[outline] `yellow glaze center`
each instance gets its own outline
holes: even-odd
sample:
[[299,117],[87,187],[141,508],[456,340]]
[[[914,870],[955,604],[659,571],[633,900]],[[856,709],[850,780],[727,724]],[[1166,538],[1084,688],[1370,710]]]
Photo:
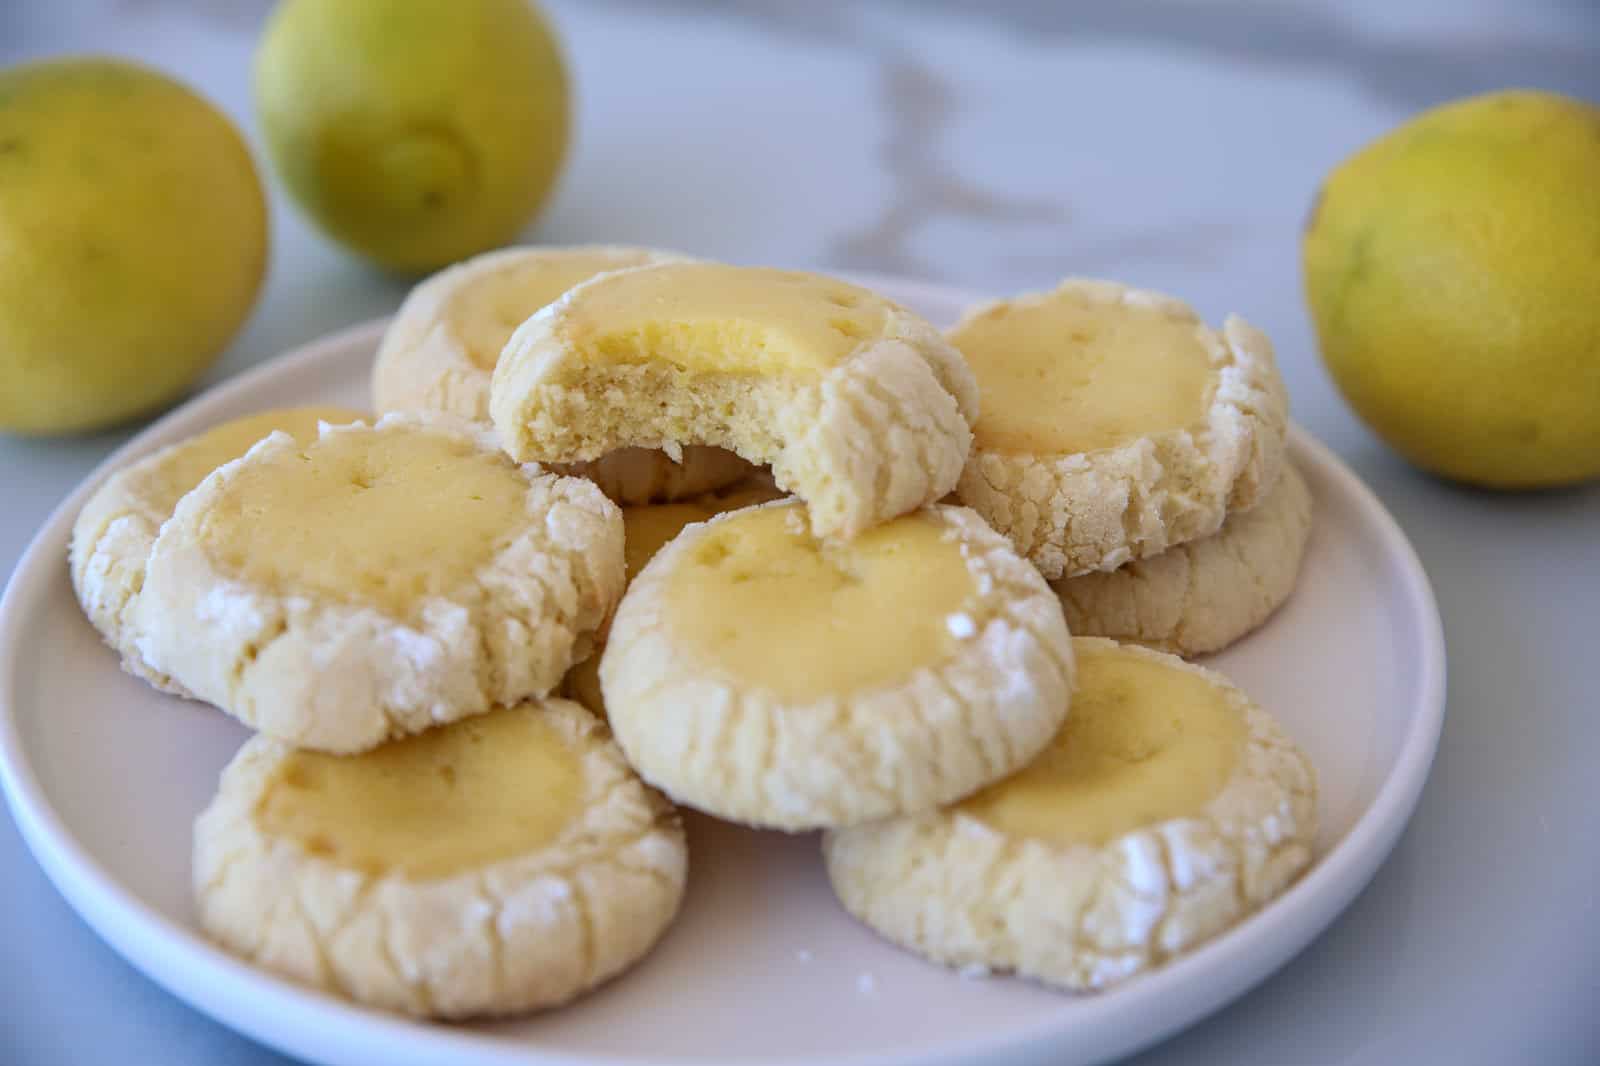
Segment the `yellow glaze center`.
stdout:
[[905,516],[876,527],[847,543],[820,542],[811,536],[803,506],[797,503],[744,513],[715,523],[678,562],[666,588],[669,622],[686,653],[701,663],[770,691],[787,702],[800,703],[903,682],[919,668],[938,664],[954,653],[951,617],[962,612],[976,588],[958,543],[938,520],[923,513]]
[[391,873],[418,880],[444,877],[551,845],[582,808],[580,755],[544,717],[539,708],[526,705],[490,712],[349,757],[297,750],[280,762],[262,795],[255,817],[266,834],[298,841],[306,850],[340,866],[375,875]]
[[743,375],[784,374],[811,378],[841,362],[856,349],[882,332],[890,305],[865,289],[818,274],[703,263],[683,263],[657,266],[602,279],[569,304],[570,340],[589,363],[630,365],[665,362],[686,372]]
[[[769,483],[751,480],[721,491],[674,503],[630,505],[622,508],[625,530],[625,561],[626,579],[630,583],[654,556],[689,524],[705,521],[719,514],[781,498],[784,494]],[[564,682],[566,694],[596,714],[604,718],[605,712],[598,670],[602,648],[597,648],[590,657],[570,668]]]
[[1221,690],[1202,677],[1175,666],[1148,660],[1123,649],[1085,646],[1080,640],[1077,645],[1078,678],[1066,724],[1040,756],[1026,768],[961,803],[957,808],[1008,835],[1036,838],[1055,845],[1099,845],[1126,833],[1177,817],[1196,815],[1222,790],[1238,763],[1247,736],[1244,717]]
[[420,431],[342,434],[320,439],[275,462],[240,472],[206,518],[201,532],[217,565],[225,574],[279,590],[291,581],[294,591],[317,593],[341,602],[371,605],[401,619],[409,616],[424,596],[449,596],[493,558],[525,522],[526,480],[504,456],[483,452],[471,442]]
[[1214,377],[1199,321],[1156,308],[1111,306],[1061,292],[1036,305],[1002,304],[962,324],[949,337],[968,359],[981,389],[981,416],[974,432],[977,447],[1001,453],[1070,454],[1116,446],[1147,435],[1192,427],[1203,421],[1214,390]]
[[780,498],[784,494],[769,485],[756,483],[736,486],[720,493],[709,493],[693,499],[670,503],[633,505],[622,508],[625,528],[625,562],[627,579],[630,583],[648,562],[689,524],[705,521],[721,513]]
[[179,445],[162,463],[152,493],[160,498],[151,500],[169,513],[175,509],[178,501],[216,468],[241,456],[260,440],[278,430],[286,432],[303,446],[317,438],[319,422],[342,424],[371,417],[361,412],[332,406],[274,409],[223,423]]
[[464,287],[455,297],[452,317],[455,331],[473,362],[483,369],[492,370],[512,333],[522,322],[575,286],[600,273],[643,264],[651,258],[644,252],[575,252],[523,260],[482,277]]

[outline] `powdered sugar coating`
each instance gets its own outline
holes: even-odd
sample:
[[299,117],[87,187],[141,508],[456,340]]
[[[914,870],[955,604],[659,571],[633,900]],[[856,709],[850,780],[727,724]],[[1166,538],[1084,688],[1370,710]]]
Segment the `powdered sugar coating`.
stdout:
[[851,537],[874,525],[942,498],[955,486],[969,451],[978,401],[976,382],[960,354],[924,319],[863,289],[858,297],[883,306],[883,328],[860,339],[847,357],[811,381],[779,372],[756,374],[688,373],[661,360],[632,365],[604,365],[590,358],[575,322],[589,298],[644,272],[692,271],[708,264],[666,264],[614,271],[577,286],[523,323],[508,341],[495,371],[489,410],[507,451],[516,458],[551,463],[589,461],[624,447],[667,449],[680,445],[711,445],[731,450],[754,464],[769,464],[780,487],[805,499],[817,535]]
[[988,576],[963,609],[976,629],[945,661],[928,663],[895,683],[794,706],[762,687],[699,661],[675,640],[664,591],[675,566],[723,516],[687,528],[637,575],[616,616],[599,669],[609,717],[620,744],[641,775],[679,801],[732,821],[791,830],[849,824],[948,803],[1018,768],[1046,744],[1067,715],[1073,669],[1070,640],[1057,602],[1039,575],[972,511],[937,504],[924,512],[941,522],[962,544],[969,574]]
[[189,696],[183,686],[151,666],[140,649],[142,638],[134,624],[134,606],[142,592],[148,561],[161,526],[171,517],[182,496],[196,486],[211,469],[237,457],[275,429],[288,431],[299,438],[314,436],[322,422],[347,422],[365,417],[360,411],[323,406],[269,410],[233,419],[143,457],[112,473],[86,502],[74,523],[69,552],[70,573],[75,593],[88,618],[112,648],[119,653],[123,669],[164,691]]
[[1102,636],[1190,656],[1219,651],[1261,625],[1293,592],[1312,525],[1312,499],[1303,477],[1288,463],[1259,506],[1230,516],[1218,533],[1171,548],[1157,556],[1132,562],[1112,572],[1095,572],[1050,583],[1060,597],[1071,630],[1078,635]]
[[394,873],[351,869],[264,830],[255,815],[276,766],[292,749],[260,735],[245,744],[223,772],[217,795],[195,823],[193,874],[197,908],[204,928],[231,950],[268,969],[371,1005],[420,1016],[452,1018],[511,1013],[563,1003],[624,969],[653,946],[676,912],[686,882],[687,852],[682,826],[670,805],[639,782],[595,718],[571,702],[551,699],[536,709],[578,754],[583,785],[577,816],[547,846],[437,879],[412,880]]
[[1190,307],[1170,297],[1109,282],[1069,279],[1054,290],[973,307],[947,335],[957,336],[965,322],[1003,306],[1026,308],[1067,294],[1113,310],[1121,305],[1158,311],[1192,323],[1210,355],[1216,386],[1203,425],[1138,438],[1120,445],[1074,454],[1035,454],[989,451],[975,445],[957,487],[958,500],[981,513],[1051,580],[1117,567],[1217,531],[1228,514],[1249,509],[1276,479],[1284,457],[1289,402],[1267,336],[1234,315],[1218,331],[1206,329]]
[[389,414],[375,426],[323,427],[321,439],[402,433],[444,434],[468,441],[506,465],[526,484],[522,514],[494,534],[504,542],[478,572],[464,576],[454,593],[421,601],[402,619],[376,607],[307,594],[290,580],[280,587],[255,586],[220,572],[202,531],[208,509],[241,470],[294,460],[296,446],[286,435],[276,434],[216,471],[184,499],[156,542],[136,616],[140,651],[153,666],[260,731],[299,746],[339,752],[359,752],[390,738],[551,691],[572,662],[582,657],[623,588],[622,525],[620,511],[589,482],[545,474],[535,466],[517,467],[499,453],[489,428],[440,415]]
[[[1122,652],[1200,674],[1220,689],[1245,720],[1246,742],[1232,776],[1202,810],[1122,834],[1100,845],[1066,845],[1006,834],[960,809],[937,810],[828,832],[822,846],[833,888],[849,911],[887,939],[964,973],[975,969],[1011,971],[1074,991],[1101,990],[1160,964],[1227,929],[1283,891],[1310,862],[1317,826],[1315,773],[1308,760],[1268,715],[1219,675],[1158,652],[1127,645]],[[1112,645],[1097,638],[1076,638],[1079,647]]]

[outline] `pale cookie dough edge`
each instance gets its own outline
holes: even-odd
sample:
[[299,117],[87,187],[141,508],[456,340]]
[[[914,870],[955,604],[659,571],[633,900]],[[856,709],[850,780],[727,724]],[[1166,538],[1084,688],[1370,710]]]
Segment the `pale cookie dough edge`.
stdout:
[[681,802],[742,823],[792,831],[849,824],[938,806],[964,796],[1024,765],[1049,741],[1067,715],[1074,668],[1071,643],[1057,599],[1030,565],[971,510],[940,505],[930,508],[960,541],[979,592],[963,614],[948,621],[962,645],[955,656],[936,668],[921,668],[904,684],[796,706],[693,658],[673,640],[665,589],[677,563],[723,516],[689,526],[642,570],[623,599],[599,666],[605,708],[618,742],[643,777]]
[[373,875],[341,867],[289,840],[267,836],[254,817],[273,770],[289,747],[261,735],[247,742],[223,772],[217,795],[195,823],[192,876],[201,925],[223,946],[262,967],[364,1003],[419,1016],[453,1018],[513,1013],[561,1004],[622,971],[645,954],[668,927],[682,899],[689,861],[681,820],[668,802],[637,779],[593,715],[566,701],[550,700],[540,709],[566,738],[581,746],[586,795],[577,818],[555,842],[536,851],[448,877],[411,881],[393,874]]
[[188,697],[186,688],[165,674],[150,667],[139,650],[133,623],[135,605],[144,586],[148,561],[161,526],[168,516],[149,508],[133,486],[190,441],[185,439],[160,449],[109,475],[90,497],[73,522],[69,547],[69,570],[74,592],[87,618],[110,648],[117,652],[122,670],[147,682],[160,691]]
[[[252,727],[298,746],[348,753],[501,705],[550,693],[572,663],[588,653],[593,638],[621,594],[624,582],[621,511],[586,480],[544,474],[534,465],[518,467],[527,484],[525,507],[529,520],[468,585],[479,597],[470,604],[437,597],[421,604],[416,625],[401,622],[372,607],[315,600],[289,591],[258,588],[219,573],[191,530],[240,470],[297,448],[288,434],[274,433],[238,459],[217,469],[185,497],[157,539],[136,613],[139,651],[149,664]],[[322,426],[321,435],[423,431],[457,436],[503,459],[487,427],[438,413],[394,412],[375,425]]]
[[1315,771],[1274,719],[1218,674],[1147,649],[1124,645],[1130,653],[1200,674],[1222,685],[1246,718],[1247,744],[1233,777],[1198,817],[1173,819],[1127,833],[1099,846],[1065,847],[1006,836],[965,813],[942,811],[828,832],[823,839],[823,854],[834,891],[847,910],[883,937],[944,965],[1009,971],[1072,991],[1099,991],[1161,964],[1222,932],[1282,893],[1311,862],[1317,828]]
[[191,446],[208,431],[204,429],[142,457],[106,476],[74,519],[68,550],[69,574],[79,604],[106,644],[118,653],[122,669],[161,691],[192,699],[192,694],[173,678],[150,667],[139,650],[134,606],[142,590],[150,556],[162,525],[172,514],[149,507],[142,486],[152,472],[162,469],[174,453]]
[[1128,563],[1115,571],[1090,573],[1050,583],[1061,599],[1070,630],[1077,636],[1102,636],[1187,656],[1218,652],[1258,628],[1289,598],[1295,588],[1311,531],[1313,501],[1304,477],[1288,462],[1274,485],[1251,511],[1232,514],[1214,535],[1171,547],[1160,555]]

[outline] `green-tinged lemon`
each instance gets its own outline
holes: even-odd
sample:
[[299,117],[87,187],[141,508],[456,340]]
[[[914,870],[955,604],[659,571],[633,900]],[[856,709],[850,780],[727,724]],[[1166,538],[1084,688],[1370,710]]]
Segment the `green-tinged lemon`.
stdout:
[[1600,107],[1556,94],[1512,90],[1461,100],[1423,114],[1361,150],[1331,173],[1312,212],[1303,243],[1306,290],[1325,362],[1352,407],[1379,436],[1420,467],[1452,479],[1493,488],[1531,488],[1567,484],[1600,475]]
[[531,0],[287,0],[274,12],[255,60],[255,97],[270,156],[295,199],[329,235],[384,267],[405,272],[427,271],[512,240],[548,198],[567,150],[569,113],[567,76],[551,28]]
[[160,73],[123,60],[78,57],[26,64],[0,72],[0,431],[30,434],[66,433],[104,427],[157,408],[181,393],[215,360],[248,315],[263,279],[268,247],[266,200],[251,156],[230,121],[194,92]]

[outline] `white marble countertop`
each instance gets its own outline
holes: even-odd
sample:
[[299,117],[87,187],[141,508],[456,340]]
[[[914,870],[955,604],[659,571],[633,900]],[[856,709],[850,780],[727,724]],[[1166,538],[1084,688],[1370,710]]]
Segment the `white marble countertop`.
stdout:
[[[1403,467],[1350,417],[1317,361],[1299,287],[1298,228],[1321,175],[1354,148],[1421,107],[1480,90],[1529,84],[1600,100],[1600,11],[1588,2],[1226,2],[829,4],[549,0],[578,81],[578,142],[558,197],[528,237],[552,243],[610,240],[661,245],[736,261],[888,271],[1000,292],[1047,285],[1068,272],[1109,276],[1183,295],[1211,318],[1239,310],[1275,337],[1299,422],[1334,447],[1382,497],[1414,542],[1439,594],[1450,654],[1448,718],[1435,769],[1413,823],[1365,895],[1297,960],[1234,1006],[1136,1060],[1142,1063],[1592,1063],[1600,1061],[1600,830],[1592,765],[1600,740],[1593,602],[1600,598],[1600,488],[1502,497],[1450,488]],[[133,971],[82,925],[33,864],[8,818],[0,818],[0,1059],[8,1063],[278,1063],[284,1060],[194,1013]],[[69,50],[139,55],[194,83],[252,131],[247,62],[266,5],[255,0],[124,0],[0,5],[0,63]],[[373,274],[320,239],[275,192],[273,271],[253,320],[209,378],[214,381],[328,330],[393,310],[405,285]],[[57,501],[130,431],[57,442],[0,439],[0,574],[5,574]]]

